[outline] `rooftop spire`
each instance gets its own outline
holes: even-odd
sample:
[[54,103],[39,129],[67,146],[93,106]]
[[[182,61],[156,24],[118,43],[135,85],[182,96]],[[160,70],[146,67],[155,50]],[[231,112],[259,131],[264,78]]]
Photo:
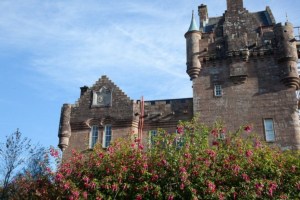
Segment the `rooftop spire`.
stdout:
[[199,31],[199,29],[194,18],[194,11],[192,11],[192,17],[190,26],[188,32],[191,31]]

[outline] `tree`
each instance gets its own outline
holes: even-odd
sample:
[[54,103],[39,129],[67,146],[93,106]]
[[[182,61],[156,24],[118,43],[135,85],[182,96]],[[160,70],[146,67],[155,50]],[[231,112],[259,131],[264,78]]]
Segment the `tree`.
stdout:
[[24,155],[31,147],[30,141],[27,137],[23,138],[21,133],[17,128],[17,131],[8,136],[6,136],[6,142],[0,144],[0,158],[2,167],[1,167],[3,171],[2,171],[4,178],[3,182],[2,191],[0,195],[0,199],[7,199],[7,188],[10,181],[14,174],[15,170],[19,167],[24,163],[26,158]]
[[39,146],[35,146],[34,149],[31,149],[29,157],[26,163],[26,165],[23,169],[22,174],[26,173],[30,173],[31,176],[35,179],[46,174],[46,169],[50,164],[50,162],[48,154],[48,149],[47,149],[44,147],[37,145]]

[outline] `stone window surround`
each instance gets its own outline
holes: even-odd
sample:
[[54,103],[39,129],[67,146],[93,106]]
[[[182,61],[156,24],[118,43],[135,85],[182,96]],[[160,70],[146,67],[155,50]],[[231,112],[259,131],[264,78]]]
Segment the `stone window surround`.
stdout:
[[[112,89],[106,86],[102,86],[99,90],[93,91],[92,92],[92,105],[90,106],[95,107],[108,107],[112,106]],[[105,95],[108,97],[109,97],[109,103],[104,105],[105,97],[103,97],[103,92],[104,94],[103,90],[107,90],[110,92]],[[100,96],[103,102],[99,102]]]

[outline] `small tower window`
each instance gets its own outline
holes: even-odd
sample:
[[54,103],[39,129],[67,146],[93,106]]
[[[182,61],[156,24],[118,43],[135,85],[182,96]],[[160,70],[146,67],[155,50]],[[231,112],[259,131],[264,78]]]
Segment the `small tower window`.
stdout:
[[275,133],[274,128],[273,119],[264,119],[264,129],[266,142],[274,142],[275,140]]
[[112,136],[112,129],[111,125],[105,125],[103,134],[102,145],[103,148],[107,148],[110,144]]
[[219,97],[223,96],[222,95],[222,86],[218,84],[214,85],[214,96]]
[[97,143],[98,137],[98,126],[92,126],[90,134],[90,137],[89,148],[94,148],[95,144]]

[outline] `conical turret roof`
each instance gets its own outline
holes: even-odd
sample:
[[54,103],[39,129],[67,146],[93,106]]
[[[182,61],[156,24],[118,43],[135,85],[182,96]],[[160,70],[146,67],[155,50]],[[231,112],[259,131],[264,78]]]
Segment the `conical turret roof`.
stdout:
[[199,31],[199,29],[197,25],[196,21],[194,17],[194,11],[192,11],[192,17],[190,26],[188,30],[188,32],[191,31]]

